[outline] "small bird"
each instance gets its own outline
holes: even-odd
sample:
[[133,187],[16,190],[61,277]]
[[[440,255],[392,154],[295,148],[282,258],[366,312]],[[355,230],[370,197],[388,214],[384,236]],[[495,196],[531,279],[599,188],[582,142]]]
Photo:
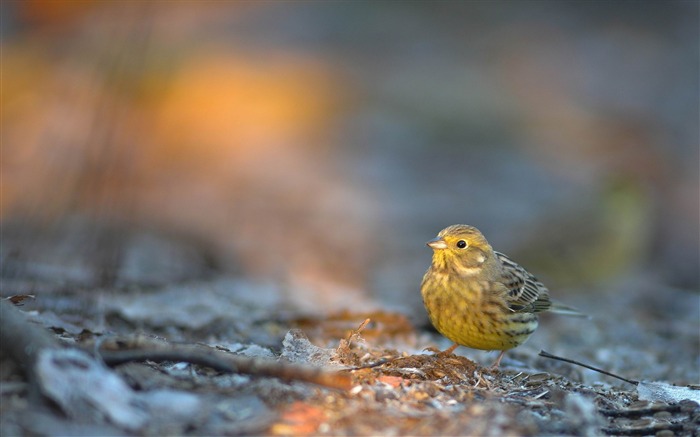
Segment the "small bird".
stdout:
[[439,232],[438,236],[426,243],[434,251],[431,264],[424,276],[421,286],[421,294],[431,322],[440,333],[455,343],[442,353],[451,353],[457,346],[461,345],[476,349],[501,351],[491,368],[497,368],[505,352],[524,343],[538,327],[538,313],[548,311],[570,315],[587,317],[574,309],[550,300],[548,289],[531,274],[504,254],[494,251],[480,231],[472,226],[459,224],[450,226]]

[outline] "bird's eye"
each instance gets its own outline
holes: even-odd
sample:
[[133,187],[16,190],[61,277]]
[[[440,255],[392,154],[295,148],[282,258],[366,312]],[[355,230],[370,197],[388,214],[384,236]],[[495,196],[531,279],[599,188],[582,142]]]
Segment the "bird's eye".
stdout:
[[467,247],[467,242],[464,240],[459,240],[456,245],[459,248],[463,248]]

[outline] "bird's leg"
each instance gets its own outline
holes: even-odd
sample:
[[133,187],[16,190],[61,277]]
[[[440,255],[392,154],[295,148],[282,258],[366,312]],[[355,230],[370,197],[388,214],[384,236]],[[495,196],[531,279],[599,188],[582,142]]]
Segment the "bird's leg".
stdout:
[[459,345],[455,343],[450,347],[442,351],[434,347],[428,347],[423,350],[425,350],[431,352],[432,352],[437,356],[447,356],[453,353],[454,351]]
[[493,364],[488,368],[491,369],[491,370],[496,369],[499,367],[501,360],[503,357],[506,351],[504,350],[500,352],[497,358]]
[[454,351],[459,345],[455,343],[451,346],[443,351],[438,354],[444,356],[452,354]]

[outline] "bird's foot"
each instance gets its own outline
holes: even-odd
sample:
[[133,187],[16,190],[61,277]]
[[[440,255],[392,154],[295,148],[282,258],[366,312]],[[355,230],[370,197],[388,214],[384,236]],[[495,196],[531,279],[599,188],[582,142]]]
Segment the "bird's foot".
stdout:
[[433,347],[427,347],[422,350],[427,351],[428,351],[433,353],[435,356],[440,357],[445,357],[453,354],[454,350],[460,345],[456,344],[455,344],[450,347],[442,351],[437,348]]
[[497,370],[499,367],[501,361],[506,351],[504,350],[500,352],[497,358],[493,364],[487,369],[491,370]]

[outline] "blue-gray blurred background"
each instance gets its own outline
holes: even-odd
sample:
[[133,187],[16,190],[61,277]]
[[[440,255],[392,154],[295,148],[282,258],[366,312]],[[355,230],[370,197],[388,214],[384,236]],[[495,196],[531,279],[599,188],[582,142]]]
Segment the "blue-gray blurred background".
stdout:
[[[494,246],[538,274],[558,296],[592,309],[626,283],[633,294],[641,283],[694,291],[698,290],[699,176],[698,2],[692,1],[652,1],[278,2],[72,2],[28,0],[2,3],[2,254],[5,273],[20,260],[24,279],[3,294],[35,290],[25,279],[70,285],[156,283],[161,279],[185,280],[195,272],[212,271],[276,283],[295,307],[312,312],[373,306],[422,315],[418,286],[431,254],[423,244],[450,223],[467,223],[479,227]],[[673,318],[673,305],[658,310]]]

